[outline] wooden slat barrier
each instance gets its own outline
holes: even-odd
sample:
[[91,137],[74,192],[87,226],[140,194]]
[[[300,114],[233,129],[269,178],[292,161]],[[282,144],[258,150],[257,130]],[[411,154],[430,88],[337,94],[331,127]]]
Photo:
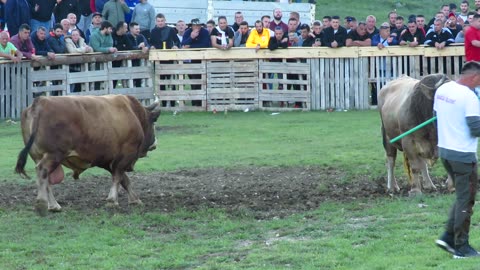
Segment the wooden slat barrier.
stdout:
[[0,62],[0,119],[19,118],[22,110],[28,106],[36,95],[83,95],[128,94],[136,96],[146,105],[154,101],[154,93],[158,94],[164,110],[183,110],[187,111],[260,109],[265,110],[324,110],[328,109],[351,110],[370,109],[376,92],[387,82],[404,74],[417,78],[433,73],[443,73],[454,79],[458,78],[464,59],[464,46],[452,46],[440,51],[433,48],[420,47],[416,48],[390,47],[380,50],[374,47],[357,47],[333,49],[327,48],[292,48],[272,51],[236,48],[226,51],[214,49],[168,50],[153,50],[147,55],[137,51],[106,54],[58,55],[54,61],[43,58],[38,61],[25,61],[16,64],[9,61]]

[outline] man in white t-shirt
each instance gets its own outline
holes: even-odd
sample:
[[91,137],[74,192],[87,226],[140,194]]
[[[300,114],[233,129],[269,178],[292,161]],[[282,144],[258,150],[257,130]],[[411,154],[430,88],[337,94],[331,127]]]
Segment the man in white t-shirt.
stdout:
[[469,231],[478,183],[477,176],[477,144],[480,133],[480,103],[474,91],[475,87],[480,86],[480,63],[471,61],[464,65],[459,79],[444,84],[437,89],[434,99],[434,108],[437,118],[438,144],[441,161],[448,173],[453,176],[456,193],[456,199],[450,211],[446,226],[446,230],[440,239],[436,240],[437,246],[453,254],[454,258],[476,257],[480,255],[469,243]]

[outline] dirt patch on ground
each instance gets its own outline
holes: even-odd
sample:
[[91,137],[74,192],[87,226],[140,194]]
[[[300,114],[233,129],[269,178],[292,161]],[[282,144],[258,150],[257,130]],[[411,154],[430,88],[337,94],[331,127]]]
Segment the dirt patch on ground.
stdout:
[[[367,176],[347,181],[343,172],[332,168],[304,167],[246,167],[248,168],[227,169],[215,168],[191,170],[182,170],[174,172],[157,172],[149,174],[133,173],[129,175],[135,190],[143,202],[145,211],[153,211],[170,212],[179,209],[197,210],[202,208],[211,207],[224,209],[231,214],[252,214],[258,218],[266,218],[276,216],[281,216],[318,207],[324,201],[350,201],[362,199],[366,200],[390,196],[386,191],[386,181],[383,177],[377,179],[369,180]],[[64,209],[84,210],[86,211],[105,207],[106,199],[112,182],[109,177],[82,177],[78,181],[68,178],[54,188],[54,193],[57,200]],[[33,205],[36,195],[36,187],[34,183],[27,185],[17,185],[10,183],[0,183],[0,207],[9,208],[21,205]],[[121,190],[119,199],[120,207],[115,211],[128,212],[133,209],[128,205],[126,193]],[[441,194],[446,192],[439,179],[433,179]],[[399,196],[407,196],[408,188],[405,183]],[[405,182],[402,178],[398,183]]]

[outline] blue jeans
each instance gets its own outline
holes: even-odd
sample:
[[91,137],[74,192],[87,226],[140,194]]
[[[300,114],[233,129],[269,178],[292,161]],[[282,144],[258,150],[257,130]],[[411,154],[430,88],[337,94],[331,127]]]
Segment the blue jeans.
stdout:
[[49,32],[52,27],[52,22],[51,20],[44,22],[33,19],[31,19],[30,22],[31,32],[37,31],[38,27],[42,26],[46,28],[47,33]]

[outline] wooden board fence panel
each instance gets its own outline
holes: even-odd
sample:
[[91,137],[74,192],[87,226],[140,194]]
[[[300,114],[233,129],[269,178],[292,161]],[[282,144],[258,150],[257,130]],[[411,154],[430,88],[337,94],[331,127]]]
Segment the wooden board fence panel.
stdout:
[[154,61],[154,76],[155,92],[161,102],[162,109],[167,110],[192,110],[190,111],[206,110],[207,106],[206,97],[206,72],[206,62],[199,60],[185,60],[183,61]]
[[22,110],[26,108],[32,99],[30,90],[28,87],[27,80],[30,69],[30,65],[29,62],[14,63],[12,62],[5,62],[0,65],[0,119],[16,119],[20,118]]
[[207,110],[215,110],[220,111],[226,108],[230,110],[252,109],[258,108],[258,60],[236,60],[218,61],[220,60],[207,61]]

